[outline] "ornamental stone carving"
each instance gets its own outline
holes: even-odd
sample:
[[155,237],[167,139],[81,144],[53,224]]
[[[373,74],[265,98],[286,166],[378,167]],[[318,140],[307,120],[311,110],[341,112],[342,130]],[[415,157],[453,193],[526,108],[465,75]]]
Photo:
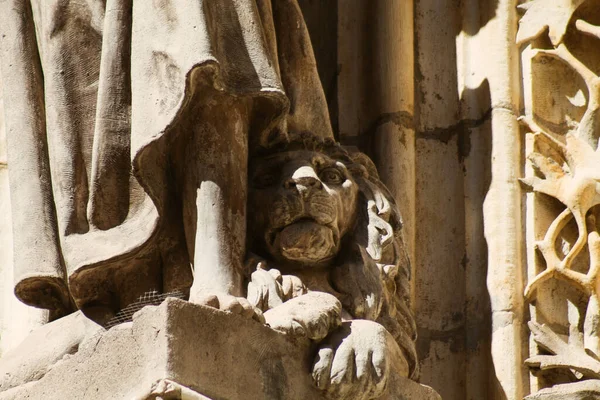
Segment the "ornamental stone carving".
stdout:
[[[365,154],[348,152],[332,141],[323,141],[309,135],[303,135],[282,146],[260,156],[251,162],[249,182],[249,207],[254,211],[248,221],[250,249],[263,258],[250,264],[258,266],[251,276],[248,292],[251,303],[264,311],[267,323],[274,329],[319,340],[326,338],[319,351],[312,372],[317,385],[329,394],[349,398],[372,398],[382,393],[390,372],[415,379],[419,374],[415,346],[415,325],[409,306],[409,263],[402,236],[402,220],[392,197],[379,180],[375,167]],[[340,323],[343,331],[351,333],[345,340],[339,332]],[[356,381],[353,386],[346,383]]]
[[[232,365],[232,379],[249,380],[253,398],[326,398],[331,399],[438,398],[432,390],[417,384],[419,366],[415,348],[416,328],[410,305],[410,265],[402,234],[402,218],[391,194],[380,181],[375,166],[366,155],[335,143],[308,33],[297,0],[154,1],[108,0],[66,1],[0,0],[2,20],[0,52],[5,104],[14,240],[15,294],[23,303],[48,310],[48,322],[0,360],[0,398],[104,396],[108,393],[139,398],[245,398],[242,389],[215,385],[215,377],[197,365],[204,351],[215,358],[201,362],[218,370],[235,340],[243,351],[270,345],[253,334],[269,329],[274,354],[256,354],[260,378]],[[136,342],[132,365],[117,374],[132,387],[130,392],[102,381],[102,363],[118,368],[120,355],[110,350]],[[47,394],[72,370],[72,390]],[[237,320],[246,331],[221,331]],[[200,357],[180,366],[184,353]],[[224,337],[225,342],[211,341],[206,334]],[[191,330],[185,321],[193,321],[204,320]],[[280,361],[299,354],[295,361]]]
[[[521,20],[517,40],[526,47],[524,54],[526,67],[539,78],[553,70],[563,76],[572,76],[574,80],[558,87],[556,93],[541,94],[537,79],[532,81],[533,98],[522,119],[528,131],[528,176],[521,180],[527,189],[535,193],[530,209],[536,220],[530,228],[536,240],[524,295],[531,306],[532,314],[529,326],[534,345],[526,362],[537,378],[530,399],[600,398],[600,339],[598,327],[600,312],[598,297],[598,269],[600,258],[600,240],[597,221],[600,201],[600,158],[598,154],[598,109],[600,90],[596,59],[589,52],[599,46],[600,28],[589,21],[597,23],[598,16],[593,2],[579,1],[556,2],[549,6],[539,1],[531,1],[521,6],[526,10]],[[555,107],[547,107],[552,100]]]

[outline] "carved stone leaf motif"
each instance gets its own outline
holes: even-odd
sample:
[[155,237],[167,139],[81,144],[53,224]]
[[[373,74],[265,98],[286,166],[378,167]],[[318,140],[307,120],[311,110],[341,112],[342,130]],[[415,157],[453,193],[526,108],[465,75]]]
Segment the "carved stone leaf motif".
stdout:
[[528,325],[533,335],[533,338],[538,345],[553,355],[537,355],[529,358],[524,362],[530,367],[544,370],[562,368],[569,368],[579,373],[580,377],[593,378],[600,378],[600,361],[587,354],[583,348],[566,343],[547,326],[530,321]]
[[600,380],[588,380],[584,381],[566,384],[555,385],[554,387],[543,389],[536,393],[526,397],[525,400],[566,400],[564,399],[573,400],[596,400],[600,399]]
[[521,19],[517,37],[517,43],[520,44],[530,41],[538,37],[546,31],[553,45],[556,46],[561,43],[573,13],[585,0],[554,0],[550,1],[544,0],[534,0],[518,7],[527,10]]

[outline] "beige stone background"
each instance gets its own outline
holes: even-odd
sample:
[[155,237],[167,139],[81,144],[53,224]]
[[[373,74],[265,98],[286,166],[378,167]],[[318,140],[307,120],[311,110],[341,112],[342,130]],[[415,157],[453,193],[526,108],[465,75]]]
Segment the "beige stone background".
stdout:
[[[521,399],[527,392],[529,375],[522,363],[527,346],[522,322],[523,227],[521,213],[523,194],[516,179],[521,175],[523,138],[515,121],[521,108],[519,54],[514,42],[517,26],[516,0],[300,0],[313,41],[336,135],[342,143],[359,147],[372,156],[385,183],[390,187],[402,210],[413,266],[413,304],[419,331],[418,349],[422,365],[422,382],[435,388],[445,399]],[[11,229],[3,125],[0,113],[0,294],[0,351],[6,351],[45,318],[43,312],[20,305],[11,294]]]

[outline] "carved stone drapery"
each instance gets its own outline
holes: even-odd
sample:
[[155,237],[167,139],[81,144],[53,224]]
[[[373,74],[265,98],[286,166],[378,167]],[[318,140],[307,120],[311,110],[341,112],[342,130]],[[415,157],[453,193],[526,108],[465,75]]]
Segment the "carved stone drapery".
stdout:
[[[244,256],[246,163],[249,149],[282,139],[288,131],[313,131],[324,137],[333,136],[308,37],[298,6],[294,1],[271,2],[248,0],[215,2],[172,0],[157,8],[153,3],[91,0],[82,2],[3,1],[2,70],[5,96],[14,99],[5,105],[13,211],[16,293],[25,303],[51,309],[58,315],[91,304],[122,308],[146,290],[188,290],[190,283],[190,261],[198,274],[212,274],[215,263],[231,265],[228,275],[212,275],[217,291],[241,292],[239,272]],[[221,202],[223,209],[205,210],[214,220],[203,220],[203,203]],[[228,243],[229,235],[238,238],[239,244]],[[199,184],[210,179],[217,188]]]

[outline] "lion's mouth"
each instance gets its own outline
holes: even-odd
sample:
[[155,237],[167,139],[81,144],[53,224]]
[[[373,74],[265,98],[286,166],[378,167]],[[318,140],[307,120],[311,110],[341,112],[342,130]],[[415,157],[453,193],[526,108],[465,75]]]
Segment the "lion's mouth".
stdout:
[[273,229],[268,233],[268,237],[267,244],[271,247],[274,245],[277,238],[277,235],[287,228],[295,224],[300,223],[313,223],[321,225],[328,226],[328,224],[322,224],[317,218],[304,214],[300,214],[292,219],[290,222],[277,228]]
[[285,258],[317,262],[331,257],[336,250],[339,242],[339,232],[334,223],[325,224],[321,222],[316,218],[306,215],[300,215],[284,226],[272,230],[266,237],[268,247],[276,253],[282,253]]
[[318,219],[310,216],[300,216],[292,220],[292,222],[285,226],[280,229],[281,230],[290,225],[295,224],[293,223],[310,222],[320,224],[322,224]]

